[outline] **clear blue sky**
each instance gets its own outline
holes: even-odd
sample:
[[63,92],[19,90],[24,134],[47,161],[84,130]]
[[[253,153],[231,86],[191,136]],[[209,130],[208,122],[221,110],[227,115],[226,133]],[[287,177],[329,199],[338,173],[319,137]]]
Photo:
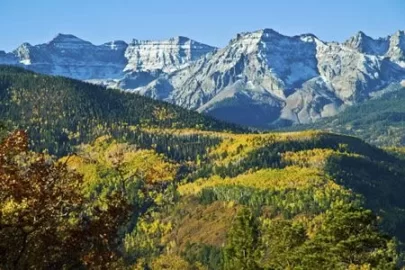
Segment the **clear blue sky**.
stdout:
[[142,39],[162,39],[174,36],[183,35],[211,45],[223,46],[239,32],[256,30],[264,28],[272,28],[284,34],[292,35],[310,32],[327,41],[341,41],[361,30],[374,37],[385,36],[399,30],[405,30],[405,0],[243,0],[97,0],[0,0],[0,49],[10,51],[25,41],[35,44],[46,42],[58,33],[70,33],[97,44],[119,39],[129,41],[133,38]]

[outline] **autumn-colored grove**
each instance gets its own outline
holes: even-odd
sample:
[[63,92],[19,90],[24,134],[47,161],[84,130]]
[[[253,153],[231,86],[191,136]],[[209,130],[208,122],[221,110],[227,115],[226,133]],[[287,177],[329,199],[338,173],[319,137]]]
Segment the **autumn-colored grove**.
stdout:
[[0,67],[0,222],[0,269],[317,269],[400,269],[404,264],[403,249],[405,218],[405,181],[404,150],[398,147],[381,149],[353,137],[316,131],[273,133],[252,132],[161,102],[64,78],[45,76],[10,67]]

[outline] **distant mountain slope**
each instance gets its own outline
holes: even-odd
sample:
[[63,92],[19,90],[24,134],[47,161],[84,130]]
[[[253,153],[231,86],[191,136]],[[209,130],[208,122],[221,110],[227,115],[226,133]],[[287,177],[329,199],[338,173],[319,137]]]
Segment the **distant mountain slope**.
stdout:
[[326,118],[309,125],[299,125],[291,128],[290,130],[318,129],[352,135],[359,137],[371,143],[382,146],[405,146],[405,88],[398,85],[386,90],[392,91],[360,104],[348,108],[338,115],[330,118]]
[[237,126],[219,121],[165,102],[158,101],[135,94],[111,89],[67,78],[41,75],[20,68],[5,66],[0,66],[0,121],[4,121],[11,128],[27,128],[30,132],[35,149],[48,149],[52,153],[65,154],[73,145],[90,141],[103,134],[119,134],[123,136],[135,133],[130,129],[133,125],[164,128],[194,128],[206,130],[243,130]]

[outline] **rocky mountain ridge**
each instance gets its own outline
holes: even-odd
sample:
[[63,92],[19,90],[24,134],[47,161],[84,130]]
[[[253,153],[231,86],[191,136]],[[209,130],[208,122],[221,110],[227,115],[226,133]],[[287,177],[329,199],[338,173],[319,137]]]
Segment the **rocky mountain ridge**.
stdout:
[[144,41],[134,40],[128,44],[123,41],[116,41],[97,46],[71,35],[59,35],[49,43],[33,46],[25,43],[11,53],[0,52],[0,63],[19,65],[42,73],[66,76],[119,88],[176,104],[186,108],[204,112],[221,119],[241,124],[263,128],[298,123],[309,123],[321,118],[335,115],[348,106],[362,102],[392,84],[396,84],[405,79],[405,31],[399,31],[385,38],[374,39],[361,32],[342,43],[322,41],[313,34],[290,36],[283,35],[271,29],[265,29],[257,31],[237,34],[226,47],[219,49],[182,37],[173,38],[163,41]]
[[59,75],[82,80],[98,80],[102,81],[114,79],[118,80],[124,77],[126,73],[141,71],[150,71],[160,69],[166,71],[170,71],[178,69],[186,64],[215,49],[216,48],[196,42],[185,37],[178,37],[167,40],[159,41],[142,41],[134,40],[129,43],[120,40],[108,42],[101,45],[96,45],[69,34],[59,34],[53,39],[47,43],[34,46],[28,43],[23,44],[10,53],[0,52],[0,63],[4,64],[19,65],[44,74]]

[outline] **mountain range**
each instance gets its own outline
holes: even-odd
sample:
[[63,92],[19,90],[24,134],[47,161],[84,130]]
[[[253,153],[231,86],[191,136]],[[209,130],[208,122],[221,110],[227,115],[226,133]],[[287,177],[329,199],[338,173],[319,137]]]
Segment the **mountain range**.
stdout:
[[384,38],[374,39],[361,32],[342,43],[323,41],[312,34],[304,34],[296,36],[287,36],[270,29],[266,29],[253,32],[240,33],[223,48],[217,48],[181,36],[161,41],[112,41],[98,46],[72,35],[59,34],[48,43],[36,45],[25,43],[10,53],[0,51],[0,64],[17,65],[40,73],[70,77],[137,93],[211,115],[222,120],[260,128],[267,128],[302,123],[311,123],[321,118],[336,115],[347,107],[380,95],[405,80],[405,31],[399,31]]

